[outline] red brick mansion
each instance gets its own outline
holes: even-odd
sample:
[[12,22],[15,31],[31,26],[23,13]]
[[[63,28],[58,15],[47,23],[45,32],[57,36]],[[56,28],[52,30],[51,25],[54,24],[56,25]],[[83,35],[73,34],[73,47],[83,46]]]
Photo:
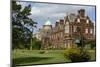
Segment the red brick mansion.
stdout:
[[74,14],[70,14],[65,16],[64,19],[60,19],[60,20],[55,22],[55,26],[53,27],[50,22],[49,20],[44,24],[42,30],[41,28],[42,32],[41,33],[42,46],[41,48],[43,49],[54,48],[58,49],[57,48],[59,49],[60,48],[70,48],[74,46],[75,46],[75,42],[79,40],[77,39],[80,39],[81,36],[85,36],[83,37],[88,40],[93,39],[95,38],[94,33],[94,23],[90,20],[89,16],[87,16],[85,15],[85,11],[84,9],[80,9],[79,11],[78,9],[78,15]]

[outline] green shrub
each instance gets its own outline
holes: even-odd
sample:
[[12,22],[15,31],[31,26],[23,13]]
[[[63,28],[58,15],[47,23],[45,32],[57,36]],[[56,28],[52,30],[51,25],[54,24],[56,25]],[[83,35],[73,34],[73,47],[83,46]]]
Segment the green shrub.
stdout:
[[71,48],[64,51],[64,53],[65,58],[66,58],[72,61],[73,62],[85,62],[90,60],[91,58],[89,54],[86,50],[81,50],[77,48]]
[[45,53],[45,51],[41,51],[38,53],[43,54]]

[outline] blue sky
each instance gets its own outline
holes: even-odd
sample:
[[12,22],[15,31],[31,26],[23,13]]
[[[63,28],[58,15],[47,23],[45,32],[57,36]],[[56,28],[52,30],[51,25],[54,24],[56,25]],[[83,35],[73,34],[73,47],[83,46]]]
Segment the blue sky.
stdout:
[[53,26],[54,24],[56,21],[56,20],[63,19],[66,14],[75,13],[77,16],[77,11],[80,9],[85,9],[85,15],[90,17],[91,20],[95,23],[96,18],[95,17],[95,13],[96,11],[94,6],[87,6],[77,5],[73,5],[65,4],[67,5],[63,4],[58,4],[44,3],[29,2],[19,2],[17,3],[22,5],[22,7],[28,6],[27,5],[31,4],[32,8],[31,14],[33,15],[29,16],[35,21],[39,23],[37,25],[37,29],[35,29],[35,33],[38,29],[39,28],[41,28],[44,23],[45,25],[45,23],[48,19],[49,16],[49,22],[50,20]]

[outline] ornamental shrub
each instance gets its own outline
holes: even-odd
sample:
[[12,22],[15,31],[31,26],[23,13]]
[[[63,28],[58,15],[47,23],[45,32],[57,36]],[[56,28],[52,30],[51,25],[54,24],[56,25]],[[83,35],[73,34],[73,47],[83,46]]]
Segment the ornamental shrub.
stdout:
[[65,50],[64,53],[65,58],[71,60],[73,62],[85,62],[90,60],[91,58],[89,54],[85,49],[83,50],[82,50],[78,48],[72,48]]

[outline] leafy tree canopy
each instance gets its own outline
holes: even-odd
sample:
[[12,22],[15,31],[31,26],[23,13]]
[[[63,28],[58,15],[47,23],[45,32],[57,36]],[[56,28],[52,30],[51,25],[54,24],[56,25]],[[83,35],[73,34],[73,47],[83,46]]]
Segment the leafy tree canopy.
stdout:
[[23,45],[28,44],[30,43],[30,39],[32,38],[33,31],[36,26],[37,23],[32,20],[32,18],[28,17],[32,14],[30,13],[31,11],[31,5],[26,6],[23,8],[22,9],[22,5],[18,4],[17,3],[16,1],[12,1],[12,40],[13,48],[18,47],[19,49],[19,45],[25,46]]

